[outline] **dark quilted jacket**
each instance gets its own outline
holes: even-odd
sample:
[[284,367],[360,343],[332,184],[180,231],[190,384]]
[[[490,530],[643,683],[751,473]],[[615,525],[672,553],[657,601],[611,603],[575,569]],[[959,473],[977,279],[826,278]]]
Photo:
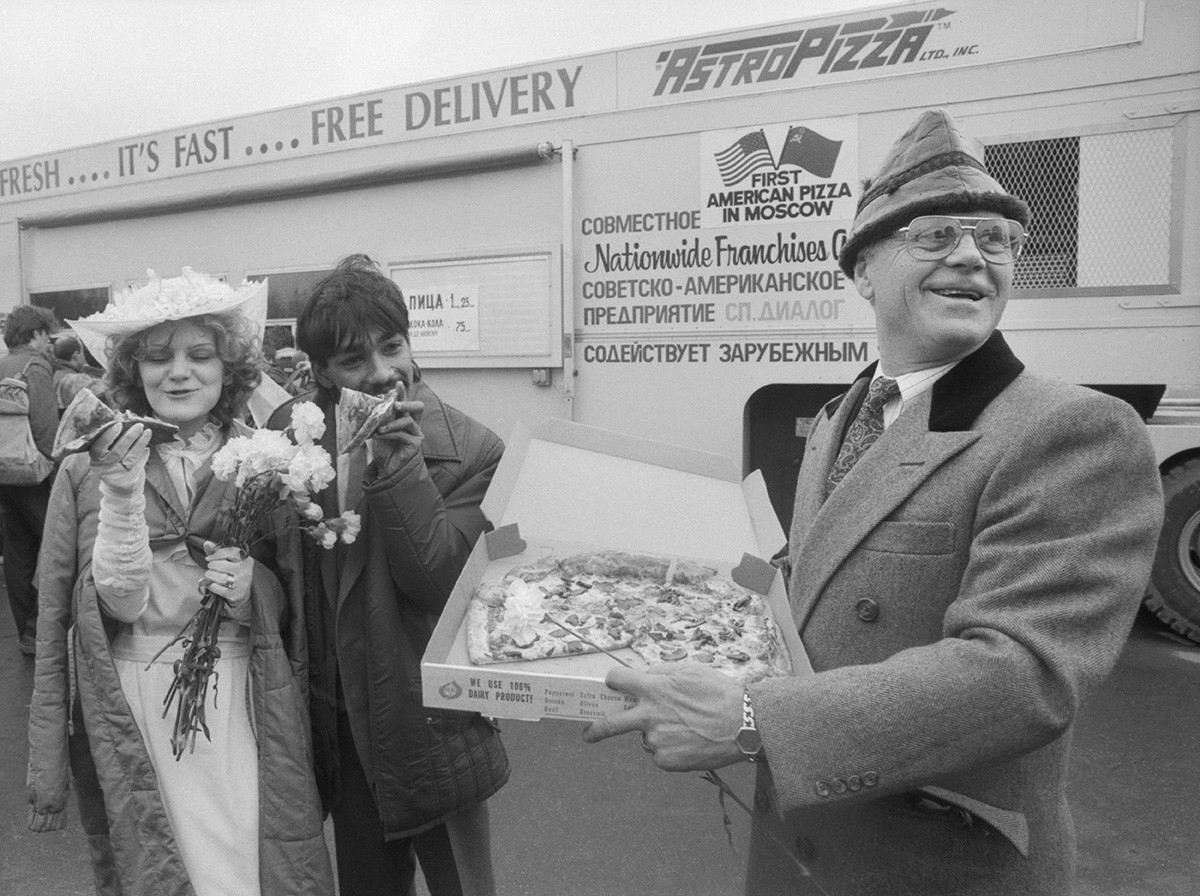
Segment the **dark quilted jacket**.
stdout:
[[[430,709],[422,705],[420,662],[437,620],[476,540],[488,526],[479,506],[504,450],[500,438],[474,420],[442,402],[423,382],[414,397],[426,405],[420,422],[424,438],[421,452],[397,468],[381,472],[374,462],[367,468],[363,498],[356,507],[362,518],[362,535],[351,545],[326,552],[306,542],[306,601],[310,648],[310,694],[318,783],[327,806],[335,799],[338,786],[336,723],[340,696],[388,838],[407,837],[434,826],[497,792],[509,777],[508,761],[494,725],[477,714]],[[326,416],[325,447],[336,457],[334,405],[320,390],[296,400],[315,400]],[[317,497],[327,516],[337,515],[337,482]],[[287,426],[293,401],[278,409],[269,423],[273,429]]]

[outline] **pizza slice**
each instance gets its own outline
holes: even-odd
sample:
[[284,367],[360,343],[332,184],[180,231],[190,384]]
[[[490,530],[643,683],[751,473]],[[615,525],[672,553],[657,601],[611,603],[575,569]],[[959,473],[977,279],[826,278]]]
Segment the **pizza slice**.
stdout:
[[603,592],[581,587],[552,573],[529,583],[519,574],[507,576],[500,584],[479,589],[468,607],[466,627],[468,653],[473,663],[483,665],[615,650],[630,645],[634,632],[610,615],[608,601]]
[[616,580],[646,581],[664,583],[671,563],[665,558],[630,553],[623,551],[611,550],[576,555],[562,560],[560,564],[564,575],[578,577],[603,577]]
[[666,588],[663,598],[646,606],[645,623],[631,644],[633,651],[650,664],[688,660],[705,664],[746,684],[766,678],[791,674],[791,665],[782,635],[774,621],[763,597],[710,570],[710,576],[684,584],[677,580]]
[[342,387],[337,404],[335,421],[338,454],[350,453],[365,443],[388,417],[398,396],[398,390],[394,389],[384,394],[376,396]]
[[172,440],[178,432],[178,427],[156,418],[140,416],[127,411],[117,411],[107,405],[88,389],[82,389],[63,412],[52,448],[52,458],[57,461],[70,454],[88,450],[92,442],[109,426],[121,425],[124,430],[138,422],[151,431],[151,444],[158,444]]

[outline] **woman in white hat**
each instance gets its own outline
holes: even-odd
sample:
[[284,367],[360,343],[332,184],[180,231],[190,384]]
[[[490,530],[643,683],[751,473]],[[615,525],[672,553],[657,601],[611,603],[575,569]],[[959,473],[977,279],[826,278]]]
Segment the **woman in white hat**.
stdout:
[[[61,828],[70,762],[100,892],[130,894],[329,894],[333,884],[310,761],[311,750],[304,706],[304,634],[295,543],[288,534],[260,541],[245,560],[234,548],[217,547],[224,533],[219,513],[233,503],[234,484],[213,478],[210,459],[230,436],[246,433],[241,421],[250,395],[260,379],[258,336],[246,309],[265,298],[265,283],[235,288],[185,268],[182,277],[152,281],[93,317],[72,323],[87,342],[107,341],[108,389],[116,407],[177,426],[175,439],[152,446],[148,426],[108,427],[85,452],[65,459],[53,490],[40,565],[42,617],[30,728],[31,827],[37,831]],[[174,711],[163,713],[181,644],[159,655],[198,609],[202,585],[226,600],[228,617],[220,629],[220,657],[205,708],[206,734],[176,760],[172,747]]]

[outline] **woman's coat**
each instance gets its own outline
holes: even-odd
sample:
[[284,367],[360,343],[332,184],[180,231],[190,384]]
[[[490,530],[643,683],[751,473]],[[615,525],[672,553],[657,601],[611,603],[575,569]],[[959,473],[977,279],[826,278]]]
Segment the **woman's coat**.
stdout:
[[[155,774],[123,694],[109,648],[117,626],[100,607],[90,570],[99,509],[98,481],[85,454],[67,458],[54,484],[40,560],[38,646],[30,720],[29,795],[33,830],[52,830],[61,825],[69,779],[73,778],[96,873],[98,893],[128,896],[189,896],[193,893],[158,792]],[[299,544],[294,532],[279,537],[277,554],[262,543],[254,551],[251,679],[254,720],[260,755],[260,880],[263,894],[328,894],[334,889],[313,776],[305,692],[306,663],[299,579]],[[204,540],[222,542],[216,514],[233,505],[234,485],[216,480],[207,465],[201,471],[193,508],[182,508],[162,462],[153,451],[146,472],[146,511],[152,545],[183,540],[202,566]]]

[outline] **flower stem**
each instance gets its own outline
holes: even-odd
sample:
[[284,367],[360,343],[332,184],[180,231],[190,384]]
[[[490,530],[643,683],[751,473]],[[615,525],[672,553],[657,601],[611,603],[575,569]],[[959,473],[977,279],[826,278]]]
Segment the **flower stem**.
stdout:
[[171,744],[175,759],[179,760],[185,752],[194,752],[197,732],[203,732],[206,739],[212,740],[205,716],[209,681],[213,680],[214,702],[217,688],[216,664],[220,656],[218,641],[219,629],[224,616],[224,600],[201,586],[201,606],[180,632],[157,656],[174,644],[183,641],[184,654],[174,665],[175,677],[164,699],[164,719],[174,705],[175,715]]

